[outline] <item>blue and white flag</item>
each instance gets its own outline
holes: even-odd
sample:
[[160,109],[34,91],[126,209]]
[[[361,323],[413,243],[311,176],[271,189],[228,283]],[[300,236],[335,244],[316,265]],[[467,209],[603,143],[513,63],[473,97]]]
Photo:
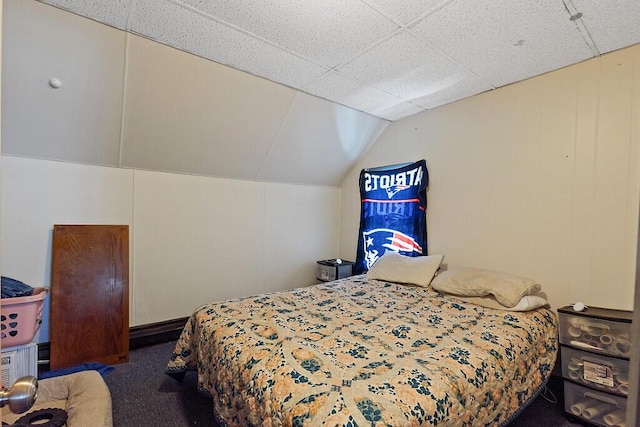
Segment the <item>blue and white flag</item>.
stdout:
[[426,191],[429,179],[425,159],[411,164],[394,169],[372,170],[362,169],[360,176],[361,216],[357,256],[354,272],[358,274],[365,272],[388,250],[407,256],[427,255],[426,208]]

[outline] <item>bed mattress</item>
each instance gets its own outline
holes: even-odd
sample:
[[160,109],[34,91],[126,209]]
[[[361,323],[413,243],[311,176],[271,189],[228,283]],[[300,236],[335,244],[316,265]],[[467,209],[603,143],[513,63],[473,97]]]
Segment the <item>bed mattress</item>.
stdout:
[[212,397],[215,416],[220,424],[228,426],[464,426],[505,425],[532,400],[548,379],[557,355],[557,321],[552,311],[543,308],[528,312],[511,312],[486,308],[443,295],[432,289],[368,279],[363,275],[303,288],[208,304],[195,311],[185,326],[167,368],[168,373],[197,370],[199,390]]

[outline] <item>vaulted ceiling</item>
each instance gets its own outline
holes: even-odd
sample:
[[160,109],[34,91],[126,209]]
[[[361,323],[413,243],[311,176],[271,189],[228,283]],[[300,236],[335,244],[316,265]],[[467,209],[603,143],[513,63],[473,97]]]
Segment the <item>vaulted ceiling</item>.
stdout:
[[640,42],[640,0],[550,0],[528,1],[504,0],[332,0],[310,1],[280,0],[40,0],[47,3],[153,40],[387,120],[394,120],[572,64]]
[[[337,186],[392,121],[640,42],[640,0],[550,0],[528,1],[503,0],[93,0],[3,0],[2,55],[2,154],[99,165],[269,182]],[[51,83],[54,78],[62,84],[55,88]]]

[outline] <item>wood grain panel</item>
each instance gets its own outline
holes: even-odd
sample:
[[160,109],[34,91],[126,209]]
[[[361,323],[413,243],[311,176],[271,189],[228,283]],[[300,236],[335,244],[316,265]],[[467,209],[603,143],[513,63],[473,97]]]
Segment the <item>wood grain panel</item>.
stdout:
[[54,225],[51,289],[51,325],[50,336],[51,346],[50,365],[52,370],[88,362],[111,364],[127,362],[129,355],[129,301],[128,280],[129,276],[128,225]]

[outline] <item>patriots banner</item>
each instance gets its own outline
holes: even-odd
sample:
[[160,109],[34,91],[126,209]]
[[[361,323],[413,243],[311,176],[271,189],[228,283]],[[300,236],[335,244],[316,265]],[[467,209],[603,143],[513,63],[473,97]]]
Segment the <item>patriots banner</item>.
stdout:
[[361,201],[361,216],[356,263],[354,267],[355,275],[365,272],[388,250],[407,256],[427,255],[426,208],[426,191],[429,179],[425,159],[411,164],[391,169],[386,168],[366,169],[361,170],[359,182]]

